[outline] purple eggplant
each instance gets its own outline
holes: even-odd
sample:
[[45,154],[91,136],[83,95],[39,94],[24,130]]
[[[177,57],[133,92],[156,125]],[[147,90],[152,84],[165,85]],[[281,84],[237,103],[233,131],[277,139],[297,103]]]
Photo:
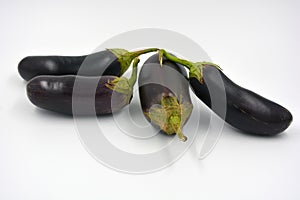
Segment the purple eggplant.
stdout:
[[92,114],[101,115],[110,114],[118,111],[130,103],[132,97],[133,85],[135,84],[137,73],[137,64],[140,60],[135,60],[132,74],[130,79],[122,77],[111,76],[93,77],[88,77],[71,75],[59,76],[38,76],[29,81],[27,85],[27,94],[30,101],[36,106],[47,110],[70,115],[74,114],[79,115],[94,115]]
[[[236,84],[227,77],[217,65],[207,62],[201,62],[195,63],[180,59],[170,54],[163,50],[161,50],[162,54],[172,61],[184,65],[191,70],[189,78],[191,87],[198,98],[203,102],[230,125],[247,133],[268,136],[276,135],[287,129],[293,120],[292,114],[284,107],[259,95]],[[219,96],[220,94],[225,94],[225,99]],[[226,109],[226,113],[222,112]]]
[[28,56],[21,60],[18,66],[18,70],[21,77],[27,81],[37,76],[42,75],[70,75],[93,76],[100,76],[109,75],[121,77],[125,73],[133,59],[139,56],[139,55],[159,50],[156,47],[132,52],[130,52],[124,49],[109,49],[88,55],[80,56]]
[[181,66],[174,63],[163,58],[162,61],[162,67],[160,64],[159,55],[155,54],[148,59],[144,64],[140,72],[138,81],[139,85],[139,91],[141,106],[144,114],[148,121],[149,121],[155,126],[168,135],[175,134],[183,141],[187,139],[182,132],[182,128],[189,118],[193,108],[190,97],[189,90],[189,84],[186,78],[187,75],[185,69]]
[[[285,108],[280,105],[261,96],[236,84],[227,77],[221,70],[209,65],[203,65],[203,75],[204,81],[202,85],[197,79],[193,78],[190,79],[190,84],[197,97],[217,114],[221,117],[221,109],[212,104],[221,104],[220,98],[213,98],[217,102],[212,102],[212,97],[225,91],[226,97],[226,113],[223,117],[224,120],[232,126],[245,132],[253,134],[264,135],[276,135],[287,129],[291,123],[293,118],[291,113]],[[221,76],[221,81],[215,81]]]

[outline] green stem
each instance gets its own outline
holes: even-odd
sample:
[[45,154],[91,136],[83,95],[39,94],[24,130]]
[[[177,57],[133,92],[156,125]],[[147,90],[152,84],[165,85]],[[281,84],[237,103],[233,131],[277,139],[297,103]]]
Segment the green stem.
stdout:
[[128,52],[129,55],[131,59],[133,59],[143,54],[149,53],[152,52],[160,50],[157,48],[147,48],[149,49],[137,50],[139,51]]
[[[188,68],[189,70],[189,78],[195,78],[201,83],[203,83],[203,72],[202,67],[204,66],[200,63],[194,63],[184,59],[177,58],[177,57],[172,55],[165,51],[166,50],[161,49],[160,51],[159,49],[159,54],[161,54],[166,58],[169,60],[182,65]],[[162,60],[160,60],[160,63],[162,63]],[[159,58],[162,59],[162,58],[163,57]]]
[[124,49],[114,48],[112,49],[106,49],[109,51],[114,54],[117,58],[121,68],[120,71],[120,76],[124,74],[127,70],[131,64],[133,59],[143,54],[156,51],[160,50],[157,48],[150,48],[136,51],[130,52]]
[[172,55],[163,49],[161,49],[159,50],[162,55],[169,60],[182,65],[188,68],[189,70],[194,64],[194,63],[184,59],[181,59],[177,57]]
[[201,83],[203,83],[203,65],[208,65],[216,68],[220,70],[222,70],[219,66],[213,63],[209,62],[201,61],[203,62],[196,62],[196,63],[188,61],[188,60],[177,58],[177,57],[172,55],[166,51],[162,49],[160,49],[159,52],[159,60],[162,65],[162,55],[169,60],[182,65],[188,68],[189,70],[189,79],[194,78],[195,78]]
[[133,66],[131,67],[133,67],[131,77],[128,79],[129,85],[132,89],[135,83],[136,83],[137,77],[137,66],[140,61],[141,60],[137,57],[136,57],[133,62]]
[[184,142],[188,141],[187,140],[187,137],[185,136],[181,130],[182,129],[178,129],[176,133],[176,134],[180,139],[181,140]]

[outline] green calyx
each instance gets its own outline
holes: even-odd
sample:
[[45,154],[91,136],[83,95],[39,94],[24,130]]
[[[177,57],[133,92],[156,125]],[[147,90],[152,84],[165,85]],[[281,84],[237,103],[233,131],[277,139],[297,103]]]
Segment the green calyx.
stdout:
[[203,83],[203,67],[201,63],[193,63],[195,64],[191,66],[189,73],[189,79],[194,78],[195,78],[201,83]]
[[156,51],[160,50],[157,48],[150,48],[136,51],[130,52],[124,49],[116,48],[112,48],[114,49],[106,49],[112,53],[117,57],[119,62],[121,66],[121,75],[125,73],[134,59],[143,54]]
[[203,66],[206,65],[215,67],[220,70],[222,70],[219,66],[213,63],[209,62],[204,62],[206,61],[200,62],[196,62],[196,63],[186,60],[178,58],[177,57],[172,55],[166,51],[162,49],[160,49],[159,52],[159,60],[162,65],[162,62],[163,56],[167,58],[169,60],[182,65],[188,68],[189,70],[189,79],[194,78],[195,78],[201,83],[203,83]]
[[163,96],[160,105],[158,105],[152,106],[148,112],[145,112],[145,114],[151,121],[153,123],[159,126],[161,130],[163,130],[166,134],[170,135],[173,134],[177,134],[179,138],[183,141],[187,141],[187,137],[182,133],[182,126],[184,125],[192,111],[193,107],[191,103],[183,102],[183,103],[178,101],[178,99],[174,96]]
[[130,87],[129,80],[127,78],[123,77],[117,77],[111,81],[109,81],[104,85],[108,88],[116,92],[124,94],[131,94],[132,92],[132,88]]
[[113,91],[118,93],[123,94],[122,100],[122,104],[125,105],[130,103],[131,98],[133,91],[132,93],[132,88],[130,87],[128,79],[124,77],[118,77],[112,80],[113,81],[108,81],[105,85],[105,86]]
[[117,77],[111,81],[109,81],[104,85],[108,88],[116,92],[123,94],[124,94],[129,98],[126,98],[128,101],[129,102],[133,93],[133,87],[136,82],[137,76],[137,66],[140,60],[138,59],[140,58],[135,58],[133,63],[133,67],[131,76],[128,80],[126,77]]

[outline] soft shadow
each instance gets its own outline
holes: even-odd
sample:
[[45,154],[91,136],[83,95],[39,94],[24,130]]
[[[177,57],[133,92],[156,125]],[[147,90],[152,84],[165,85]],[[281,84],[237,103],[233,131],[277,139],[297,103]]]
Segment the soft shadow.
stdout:
[[[56,112],[43,109],[37,108],[38,107],[34,108],[36,114],[41,116],[42,117],[51,117],[55,118],[72,119],[73,121],[74,117],[75,116],[71,115],[62,113],[58,113]],[[95,118],[95,117],[99,119],[100,118],[112,118],[113,114],[106,114],[104,115],[97,115],[99,116],[93,115],[77,115],[76,118],[83,119]],[[118,114],[120,112],[119,110]]]
[[[243,136],[246,140],[248,138],[254,140],[261,140],[268,141],[283,140],[287,139],[290,135],[290,134],[295,134],[300,131],[295,127],[291,126],[285,131],[279,134],[275,135],[263,135],[253,134],[246,132],[240,130],[236,128],[225,122],[224,125],[221,135],[220,140],[224,139],[223,138],[232,140],[236,139],[238,140],[242,138]],[[201,112],[201,115],[199,123],[199,134],[198,136],[191,147],[189,152],[193,157],[198,158],[199,150],[198,148],[197,150],[197,145],[202,144],[200,143],[205,142],[205,138],[201,137],[206,131],[210,123],[211,117],[211,115],[214,115],[210,109],[204,105],[201,104],[198,111],[196,112]],[[203,161],[199,159],[198,161],[200,170],[201,169],[203,169]],[[200,139],[201,140],[199,143],[196,141]],[[212,149],[212,151],[212,152],[206,156],[210,156],[210,155],[213,151]],[[217,146],[220,141],[215,145]]]
[[36,108],[32,108],[34,109],[34,113],[42,117],[50,117],[54,118],[69,119],[73,119],[73,116],[71,115],[69,115],[58,113],[51,111],[46,110],[35,107]]

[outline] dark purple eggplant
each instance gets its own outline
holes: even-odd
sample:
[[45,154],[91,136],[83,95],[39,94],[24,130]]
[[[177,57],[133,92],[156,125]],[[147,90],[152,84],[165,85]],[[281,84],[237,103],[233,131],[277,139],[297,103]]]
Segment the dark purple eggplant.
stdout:
[[142,54],[155,51],[159,49],[153,48],[146,49],[132,52],[122,49],[109,49],[88,55],[80,56],[32,56],[26,57],[19,62],[18,69],[19,73],[23,79],[28,80],[40,75],[73,75],[90,76],[94,76],[111,75],[121,77],[128,68],[133,59],[138,56]]
[[[225,89],[226,99],[226,115],[222,115],[225,121],[234,127],[248,133],[262,135],[276,135],[286,130],[291,123],[293,118],[290,112],[286,108],[259,95],[236,84],[227,77],[221,70],[209,65],[203,65],[203,73],[204,83],[202,84],[195,78],[190,78],[190,84],[197,97],[201,100],[217,114],[221,117],[221,109],[216,106],[214,108],[213,104],[220,104],[220,98],[214,98],[212,102],[211,96],[219,94]],[[221,81],[217,82],[218,77],[221,77]]]
[[131,102],[133,87],[135,83],[137,74],[137,66],[138,61],[135,61],[131,78],[129,79],[122,77],[121,78],[114,76],[88,77],[71,75],[59,76],[39,76],[30,80],[27,85],[27,95],[31,102],[38,107],[48,110],[56,112],[70,115],[74,114],[79,115],[101,115],[110,114],[118,111]]
[[159,55],[155,54],[148,59],[144,64],[139,75],[139,91],[141,106],[144,114],[148,121],[149,121],[163,132],[169,135],[173,134],[177,134],[179,138],[183,141],[187,139],[182,132],[182,128],[188,119],[191,113],[193,108],[190,97],[189,90],[189,84],[186,78],[187,75],[185,69],[181,66],[165,59],[162,60],[162,67],[160,64],[159,59]]
[[[259,95],[236,84],[232,81],[222,72],[218,66],[212,63],[204,62],[193,63],[182,59],[179,59],[163,50],[163,55],[167,57],[168,59],[182,64],[186,66],[190,69],[190,84],[197,97],[202,101],[218,115],[226,121],[230,125],[247,133],[259,135],[265,135],[270,136],[279,134],[288,128],[291,123],[293,118],[291,113],[286,108]],[[221,94],[224,94],[226,97],[222,99]],[[219,105],[224,105],[223,107]]]

